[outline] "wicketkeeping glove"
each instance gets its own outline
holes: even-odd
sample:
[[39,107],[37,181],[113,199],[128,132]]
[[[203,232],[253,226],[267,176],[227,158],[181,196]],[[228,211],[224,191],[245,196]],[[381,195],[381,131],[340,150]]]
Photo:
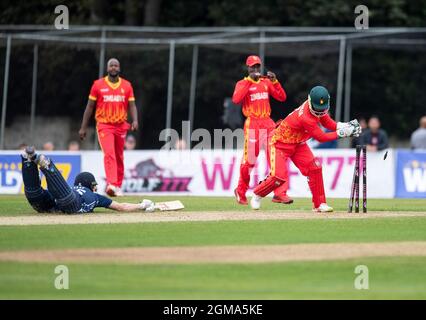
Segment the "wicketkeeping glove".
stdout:
[[337,130],[347,127],[351,125],[349,122],[337,122]]
[[351,126],[351,125],[355,127],[360,127],[360,125],[357,119],[354,119],[348,122],[337,122],[337,130],[345,127]]
[[362,130],[361,126],[358,126],[357,128],[356,126],[353,134],[354,135],[352,136],[359,137],[362,132]]
[[336,130],[338,136],[341,138],[349,137],[354,136],[355,131],[356,133],[356,128],[354,126],[350,125],[351,126],[345,126]]
[[350,121],[349,124],[353,125],[355,127],[360,127],[360,125],[357,119],[354,119]]
[[355,131],[353,135],[353,136],[358,137],[359,137],[362,131],[362,129],[357,119],[353,119],[355,120],[351,120],[349,123],[355,127]]

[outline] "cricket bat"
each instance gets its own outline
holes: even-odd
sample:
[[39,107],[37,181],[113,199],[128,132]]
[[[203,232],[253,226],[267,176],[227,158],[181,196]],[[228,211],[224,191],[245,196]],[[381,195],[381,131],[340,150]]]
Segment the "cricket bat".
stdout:
[[172,211],[179,210],[184,208],[184,206],[181,201],[177,200],[174,201],[160,202],[155,203],[155,209],[159,209],[161,211]]

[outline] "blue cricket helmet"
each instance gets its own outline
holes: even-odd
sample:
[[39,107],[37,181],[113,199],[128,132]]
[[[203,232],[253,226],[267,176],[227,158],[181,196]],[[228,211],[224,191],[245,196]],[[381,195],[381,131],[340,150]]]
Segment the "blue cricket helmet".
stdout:
[[91,190],[98,184],[93,174],[89,172],[80,172],[76,177],[74,182],[74,186],[82,186],[87,188]]

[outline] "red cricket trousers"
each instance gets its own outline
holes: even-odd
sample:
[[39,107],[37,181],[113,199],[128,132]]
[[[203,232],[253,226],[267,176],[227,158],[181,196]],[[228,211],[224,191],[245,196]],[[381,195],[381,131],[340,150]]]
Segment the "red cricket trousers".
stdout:
[[126,122],[116,124],[108,123],[98,123],[97,126],[98,139],[104,155],[104,166],[106,177],[106,182],[117,187],[121,187],[124,176],[124,145],[127,132],[130,128],[130,124]]
[[271,161],[271,169],[270,176],[276,177],[282,180],[286,180],[288,176],[287,160],[290,158],[303,175],[307,176],[309,185],[312,195],[312,200],[315,208],[318,208],[321,203],[326,203],[323,179],[322,174],[322,166],[315,158],[310,148],[305,142],[296,144],[294,144],[277,142],[271,145],[270,153]]
[[[244,152],[240,167],[240,175],[237,189],[242,193],[246,193],[249,187],[250,179],[250,173],[256,163],[260,150],[264,148],[267,158],[268,165],[270,166],[270,139],[275,128],[275,123],[270,117],[262,118],[258,118],[248,117],[245,122],[244,127]],[[288,174],[285,179],[285,183],[275,190],[274,192],[277,196],[286,194],[288,189]]]

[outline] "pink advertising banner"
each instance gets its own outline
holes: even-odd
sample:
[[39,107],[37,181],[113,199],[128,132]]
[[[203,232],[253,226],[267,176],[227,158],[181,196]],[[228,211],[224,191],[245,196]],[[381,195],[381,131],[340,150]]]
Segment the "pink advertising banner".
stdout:
[[[122,187],[124,194],[171,194],[210,196],[232,196],[238,181],[242,150],[191,150],[178,151],[148,150],[146,151],[131,151],[125,152],[125,176]],[[345,198],[349,197],[354,167],[355,153],[353,149],[314,149],[314,153],[323,166],[324,183],[327,196],[332,197]],[[369,153],[367,162],[368,182],[368,196],[374,198],[390,198],[394,196],[395,181],[394,154],[390,149],[385,162],[382,152]],[[105,187],[105,177],[102,152],[82,152],[82,170],[93,172],[98,180],[101,193]],[[289,195],[296,197],[309,197],[310,195],[306,179],[290,161],[289,166]],[[266,177],[269,171],[264,153],[261,153],[256,164],[251,173],[251,189]]]

